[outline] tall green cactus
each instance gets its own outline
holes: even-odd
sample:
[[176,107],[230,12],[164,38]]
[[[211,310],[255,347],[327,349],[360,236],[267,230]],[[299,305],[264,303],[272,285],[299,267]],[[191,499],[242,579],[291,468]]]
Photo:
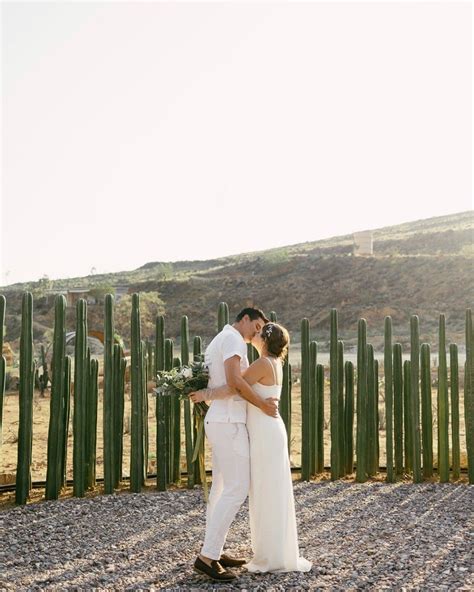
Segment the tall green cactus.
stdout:
[[420,414],[420,398],[419,394],[420,364],[419,324],[419,319],[417,315],[412,315],[410,321],[411,334],[410,383],[410,409],[412,420],[411,422],[413,455],[413,482],[418,483],[422,481],[421,462]]
[[392,360],[393,356],[392,339],[392,320],[390,316],[386,316],[384,323],[384,385],[385,407],[386,429],[386,481],[390,483],[394,483],[394,460],[393,455],[394,451],[393,438],[393,383]]
[[[202,361],[202,338],[199,336],[195,336],[193,340],[193,361]],[[193,463],[194,479],[194,483],[198,485],[202,484],[200,473],[199,458]],[[195,443],[197,438],[197,414],[195,406],[193,406],[193,443]],[[201,447],[204,448],[205,446],[205,439],[204,437],[201,443]]]
[[86,374],[87,370],[87,305],[85,299],[81,299],[77,302],[76,309],[75,361],[74,366],[74,403],[73,426],[74,441],[73,444],[73,474],[74,478],[73,489],[74,496],[79,497],[84,497],[86,486],[86,414],[87,386],[88,378]]
[[374,378],[375,386],[375,400],[376,404],[375,408],[376,426],[375,440],[376,450],[376,466],[378,471],[380,464],[379,460],[380,454],[379,431],[380,428],[379,423],[379,383],[380,385],[379,376],[379,366],[378,361],[376,358],[374,361],[374,366],[375,374]]
[[125,400],[125,378],[127,361],[124,357],[123,348],[118,344],[114,344],[113,353],[113,388],[115,404],[114,415],[114,474],[115,481],[113,486],[117,488],[122,478],[123,450],[123,431]]
[[449,350],[450,352],[450,374],[451,396],[451,422],[452,444],[452,465],[453,479],[457,481],[460,477],[460,445],[459,422],[459,375],[458,352],[458,348],[456,344],[450,344]]
[[283,369],[282,388],[280,400],[280,413],[286,429],[288,445],[288,452],[290,455],[291,429],[291,383],[290,376],[289,353],[283,363]]
[[33,301],[31,293],[25,292],[22,299],[22,311],[20,345],[20,376],[19,401],[18,461],[17,462],[15,504],[25,504],[29,495],[31,483],[32,440],[33,422],[33,398],[35,366],[33,356]]
[[344,411],[344,436],[345,442],[344,449],[345,453],[344,464],[344,474],[352,474],[354,466],[354,452],[353,437],[354,415],[354,364],[350,361],[346,361],[344,367],[345,390]]
[[365,319],[360,319],[358,323],[357,369],[357,400],[356,455],[357,459],[356,472],[356,481],[360,483],[367,481],[367,324]]
[[220,332],[226,324],[229,324],[229,309],[227,303],[223,302],[220,302],[218,308],[218,332]]
[[155,360],[155,347],[153,343],[149,341],[147,341],[146,346],[147,368],[147,375],[150,377],[154,376]]
[[49,500],[58,498],[62,484],[62,448],[64,440],[65,420],[64,410],[65,390],[64,376],[66,361],[65,349],[66,329],[65,323],[66,305],[66,298],[62,295],[57,295],[55,299],[55,317],[53,343],[52,372],[52,377],[47,452],[47,468],[45,498]]
[[430,345],[424,342],[421,346],[421,392],[422,414],[422,443],[423,465],[423,477],[428,479],[433,476],[433,431],[432,408],[431,375],[431,358]]
[[378,468],[377,463],[377,451],[376,447],[377,427],[377,422],[378,402],[376,394],[376,375],[374,353],[373,345],[369,344],[367,346],[367,472],[369,476],[374,476],[377,472]]
[[439,356],[438,379],[438,470],[440,482],[449,482],[449,440],[448,436],[449,422],[448,393],[447,361],[446,352],[445,327],[445,316],[441,314],[439,320]]
[[71,392],[72,361],[71,356],[66,356],[65,359],[64,384],[63,391],[64,395],[63,404],[63,419],[62,423],[64,427],[61,433],[62,435],[61,473],[62,481],[62,487],[66,486],[67,478],[66,479],[67,460],[68,438],[69,434],[70,416]]
[[338,348],[338,326],[337,311],[331,308],[330,317],[330,418],[331,440],[331,480],[337,480],[340,476],[340,455],[339,426],[340,418],[338,406],[339,400]]
[[338,340],[337,347],[337,357],[338,387],[337,412],[338,420],[338,440],[339,462],[338,460],[339,468],[339,478],[345,475],[346,444],[344,418],[344,344],[342,340]]
[[[194,475],[193,460],[192,462],[194,442],[193,438],[191,408],[191,402],[188,398],[184,400],[184,406],[185,442],[187,474],[187,485],[188,489],[192,489],[194,486]],[[189,366],[189,335],[188,318],[185,314],[181,320],[181,362],[183,366]]]
[[115,332],[114,319],[114,297],[110,294],[106,294],[105,301],[104,354],[103,403],[103,434],[104,476],[104,494],[113,494],[116,481],[115,474],[115,454],[114,450],[115,438],[114,429],[115,425],[116,391],[114,391],[114,336]]
[[312,475],[316,474],[316,438],[317,428],[316,424],[317,420],[316,382],[317,354],[317,343],[311,340],[310,345],[309,359],[310,367],[309,371],[310,377],[309,385],[310,399],[309,404],[310,426],[310,474]]
[[39,386],[41,394],[41,397],[44,397],[44,392],[48,385],[49,380],[50,380],[47,361],[46,358],[46,354],[44,345],[41,345],[41,366],[43,371],[39,379]]
[[468,479],[470,484],[474,484],[474,330],[472,320],[472,313],[471,309],[466,309],[466,316],[465,328],[466,336],[466,365],[464,395],[464,410],[465,418],[466,440],[468,467]]
[[132,301],[131,324],[131,441],[130,464],[130,488],[132,492],[139,493],[142,487],[143,479],[144,456],[143,443],[144,430],[143,423],[143,394],[141,336],[140,319],[140,301],[139,294],[132,294]]
[[97,426],[98,390],[98,361],[90,357],[90,351],[88,347],[87,378],[88,382],[87,386],[86,405],[86,486],[92,489],[96,484],[96,448]]
[[[156,443],[157,471],[157,490],[164,491],[168,482],[168,442],[167,431],[168,427],[167,410],[167,404],[164,396],[157,395],[156,400],[156,411],[157,433]],[[161,314],[156,320],[155,368],[155,373],[161,371],[165,370],[165,322],[164,318]]]
[[405,466],[405,470],[407,473],[412,471],[413,467],[413,460],[412,430],[411,423],[412,419],[410,408],[410,398],[411,388],[410,384],[411,376],[411,360],[405,360],[403,364],[403,400],[404,422],[404,431],[405,439],[404,446],[405,458],[404,462]]
[[316,458],[316,473],[319,474],[323,473],[325,468],[324,463],[324,427],[325,423],[324,416],[324,368],[323,364],[317,364],[316,371],[316,400],[317,422],[317,430],[316,441],[317,445]]
[[155,373],[161,371],[165,369],[165,320],[163,315],[159,315],[156,319],[156,331],[155,354]]
[[309,319],[305,318],[301,321],[301,395],[302,417],[301,472],[301,479],[307,482],[310,478],[310,424],[311,420],[310,413],[310,345]]
[[[165,422],[166,420],[165,431],[166,434],[165,439],[166,461],[165,465],[167,484],[171,483],[173,479],[172,473],[173,445],[173,434],[172,430],[173,426],[172,409],[172,402],[170,396],[165,396]],[[173,366],[173,340],[169,338],[166,338],[164,344],[164,361],[165,367],[163,368],[167,371],[171,370]]]
[[147,348],[145,340],[141,340],[140,348],[140,352],[142,368],[141,382],[142,388],[142,410],[143,432],[143,438],[142,442],[143,450],[143,459],[142,484],[145,485],[148,473],[149,445],[148,411],[149,410],[148,397],[148,371]]
[[393,346],[393,416],[394,442],[395,470],[396,477],[400,478],[403,474],[403,375],[402,346],[400,343],[395,343]]

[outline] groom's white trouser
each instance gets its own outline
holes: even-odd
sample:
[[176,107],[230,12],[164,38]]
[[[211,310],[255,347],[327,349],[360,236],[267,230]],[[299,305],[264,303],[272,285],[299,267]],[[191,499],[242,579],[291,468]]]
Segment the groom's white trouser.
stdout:
[[245,423],[222,423],[205,421],[205,433],[212,448],[212,484],[207,508],[206,521],[206,532],[201,554],[205,557],[217,560],[220,558],[229,528],[238,510],[248,495],[250,482],[249,442],[247,429]]

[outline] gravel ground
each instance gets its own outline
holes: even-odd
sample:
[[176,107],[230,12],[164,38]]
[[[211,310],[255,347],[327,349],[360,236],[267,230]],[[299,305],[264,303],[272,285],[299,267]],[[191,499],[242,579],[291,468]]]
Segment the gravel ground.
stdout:
[[[474,590],[474,486],[448,484],[387,484],[379,482],[360,484],[339,482],[294,483],[301,553],[314,564],[311,572],[268,575],[258,575],[239,570],[240,577],[231,585],[215,584],[193,572],[191,567],[204,533],[205,509],[201,491],[180,490],[106,496],[45,502],[10,509],[0,513],[0,589],[13,590],[38,589],[72,590],[97,588],[118,590],[159,589],[178,590],[231,589],[266,590],[329,589],[333,590],[368,589]],[[227,549],[234,554],[250,557],[247,504],[239,512],[229,534]]]

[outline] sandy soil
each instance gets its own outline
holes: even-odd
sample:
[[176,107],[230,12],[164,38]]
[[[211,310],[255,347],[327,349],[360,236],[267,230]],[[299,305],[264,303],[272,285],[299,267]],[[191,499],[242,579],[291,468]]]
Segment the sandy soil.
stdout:
[[[18,393],[12,392],[5,395],[3,430],[3,443],[0,449],[0,484],[14,482],[17,462],[18,406]],[[47,461],[47,443],[50,401],[48,390],[45,397],[41,398],[39,392],[35,392],[33,415],[33,442],[32,475],[33,481],[45,480]],[[292,396],[292,409],[291,461],[294,466],[299,466],[301,459],[301,402],[299,385],[294,385]],[[156,470],[156,437],[155,398],[149,396],[149,472],[153,474]],[[124,457],[123,468],[124,476],[129,476],[130,456],[130,434],[129,430],[130,406],[130,394],[126,392],[124,428]],[[102,432],[102,398],[100,395],[98,411],[97,450],[97,478],[103,477]],[[325,466],[330,465],[329,398],[329,389],[325,388],[325,428],[324,432],[325,454]],[[466,451],[464,420],[463,393],[460,392],[460,432],[462,465],[466,466]],[[72,423],[69,428],[67,474],[72,479]],[[380,465],[385,466],[385,430],[381,429],[379,433],[380,453]],[[184,447],[184,429],[183,427],[182,448],[182,471],[186,470]],[[209,447],[206,445],[206,466],[211,469]],[[436,456],[437,441],[436,436],[436,425],[433,427],[434,440],[433,447]],[[432,416],[436,419],[436,408]],[[435,403],[435,392],[433,391],[433,399]],[[383,408],[382,400],[379,408]]]

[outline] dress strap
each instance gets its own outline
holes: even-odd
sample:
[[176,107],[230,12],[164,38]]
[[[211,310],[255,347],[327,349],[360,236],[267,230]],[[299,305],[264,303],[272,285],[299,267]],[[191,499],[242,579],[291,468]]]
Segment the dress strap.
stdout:
[[280,386],[279,382],[278,384],[278,379],[274,364],[273,363],[268,356],[263,358],[266,359],[271,366],[272,368],[274,380],[274,384],[278,386]]

